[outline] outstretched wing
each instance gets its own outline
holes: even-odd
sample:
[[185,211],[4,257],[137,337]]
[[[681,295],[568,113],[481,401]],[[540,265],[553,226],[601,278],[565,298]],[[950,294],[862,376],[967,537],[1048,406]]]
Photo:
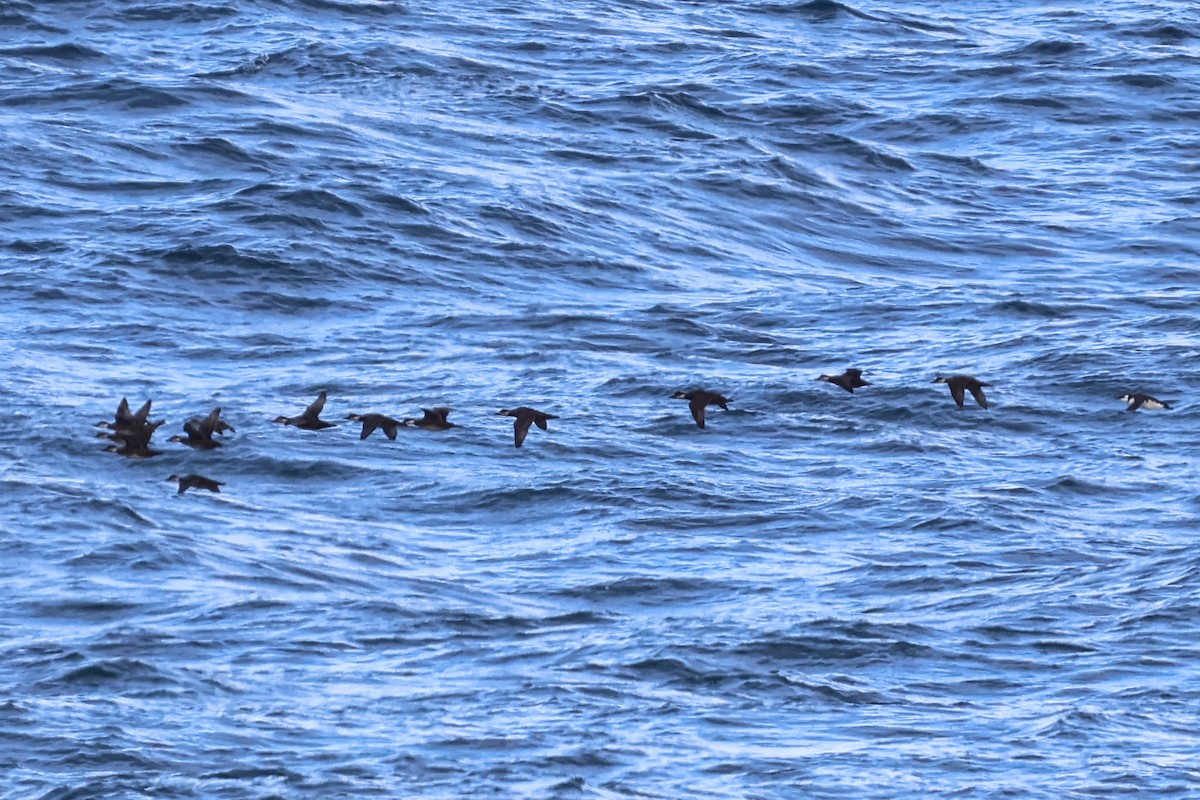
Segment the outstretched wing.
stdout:
[[689,407],[692,415],[699,428],[705,428],[705,402],[697,398],[694,398],[689,401]]
[[322,412],[326,402],[326,391],[322,390],[316,399],[304,411],[303,416],[315,419]]
[[528,433],[532,420],[530,416],[518,416],[514,422],[514,439],[515,447],[520,448]]
[[987,400],[982,388],[981,385],[972,385],[969,388],[972,395],[976,401],[982,408],[987,409],[988,407]]
[[964,407],[964,402],[965,396],[964,387],[961,383],[956,382],[948,384],[953,399],[960,408]]
[[221,410],[218,406],[205,418],[200,423],[198,427],[199,433],[202,437],[211,439],[219,420]]
[[[148,399],[139,409],[136,413],[133,414],[133,420],[139,422],[145,422],[148,418],[150,412],[152,401]],[[126,412],[128,412],[128,407],[126,403]]]
[[378,427],[376,423],[372,421],[364,421],[360,436],[360,440],[364,440],[370,436],[376,429]]

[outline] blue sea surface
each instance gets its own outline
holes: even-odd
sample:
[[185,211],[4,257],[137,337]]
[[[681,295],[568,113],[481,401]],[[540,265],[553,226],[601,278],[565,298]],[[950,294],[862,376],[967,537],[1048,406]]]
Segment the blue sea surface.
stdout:
[[[1095,3],[786,0],[436,3],[375,0],[16,1],[0,5],[0,359],[5,416],[0,428],[0,797],[33,800],[160,798],[993,798],[1200,797],[1200,281],[1200,5],[1159,0]],[[150,459],[121,458],[94,435],[124,396],[162,420]],[[409,417],[444,404],[459,427],[361,439],[350,412]],[[196,451],[167,439],[217,405],[235,429],[215,451]],[[935,376],[964,373],[988,382],[989,408],[957,407]],[[699,387],[731,398],[700,430],[674,392]],[[514,449],[512,420],[495,412],[523,405],[558,415]],[[271,422],[298,413],[325,389],[331,430],[308,431]],[[177,492],[167,476],[194,472],[225,482],[220,493]],[[871,385],[850,394],[816,377],[861,367]],[[1118,394],[1148,392],[1173,407],[1127,413]]]

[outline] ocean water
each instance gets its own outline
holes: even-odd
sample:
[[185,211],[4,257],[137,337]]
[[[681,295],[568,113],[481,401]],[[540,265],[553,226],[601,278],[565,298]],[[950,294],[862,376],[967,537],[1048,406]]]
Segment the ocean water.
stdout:
[[[1062,798],[1200,796],[1200,404],[1200,12],[1193,4],[774,0],[439,4],[332,0],[122,3],[12,2],[0,5],[0,347],[6,415],[0,427],[0,796],[7,798]],[[105,452],[94,428],[122,399],[153,402],[158,457],[136,461]],[[456,429],[359,440],[351,411],[410,416],[431,405],[452,405]],[[198,453],[166,439],[216,405],[237,429],[219,450]],[[961,372],[987,380],[990,408],[957,407],[933,376]],[[701,431],[671,393],[701,386],[732,399]],[[521,404],[559,416],[516,450],[505,409]],[[324,391],[332,430],[275,426]],[[221,493],[176,493],[169,474],[198,473],[226,482]],[[851,366],[873,383],[852,395],[814,378]],[[1173,409],[1127,413],[1117,396],[1133,390],[1161,396]]]

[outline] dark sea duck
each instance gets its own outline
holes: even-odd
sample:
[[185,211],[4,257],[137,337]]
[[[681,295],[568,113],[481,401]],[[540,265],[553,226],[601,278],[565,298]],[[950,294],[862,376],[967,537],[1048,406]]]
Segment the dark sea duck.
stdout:
[[190,474],[181,476],[173,474],[165,480],[175,482],[178,484],[177,494],[183,494],[190,488],[204,489],[211,492],[220,493],[220,486],[226,485],[222,482],[217,481],[195,474]]
[[448,407],[422,408],[423,416],[420,418],[405,418],[402,422],[405,426],[416,427],[424,430],[439,431],[446,430],[455,427],[455,423],[450,423],[447,418],[452,409]]
[[151,404],[149,400],[135,413],[130,413],[127,400],[122,397],[113,422],[102,421],[96,425],[110,429],[110,433],[100,434],[114,441],[104,449],[131,458],[148,458],[160,453],[149,446],[153,433],[163,424],[163,420],[153,421],[148,420]]
[[715,405],[727,411],[728,399],[719,394],[701,389],[688,392],[678,391],[671,395],[672,399],[684,399],[689,401],[689,408],[692,416],[698,427],[705,428],[705,410],[708,405]]
[[360,434],[360,440],[365,440],[377,429],[382,429],[386,437],[393,442],[396,438],[398,427],[403,423],[383,414],[373,413],[364,414],[352,413],[347,415],[346,419],[359,422],[363,425]]
[[1128,403],[1127,412],[1134,412],[1141,408],[1152,410],[1158,410],[1171,409],[1170,403],[1158,399],[1150,395],[1140,392],[1119,395],[1118,399]]
[[[127,398],[122,397],[115,414],[114,420],[110,422],[105,420],[99,421],[94,425],[117,433],[128,432],[147,424],[152,401],[148,400],[135,412],[131,412],[129,406]],[[111,439],[115,438],[114,434],[103,433],[99,436]],[[155,427],[163,423],[159,422]]]
[[[221,423],[220,416],[221,410],[218,406],[207,417],[200,419],[190,419],[182,426],[187,436],[175,435],[171,436],[169,441],[182,443],[194,449],[209,450],[222,445],[212,437]],[[232,430],[231,426],[225,425],[226,429]]]
[[335,424],[320,419],[319,416],[325,405],[327,396],[326,391],[322,390],[316,399],[299,415],[291,417],[279,416],[272,421],[308,430],[316,430],[335,427]]
[[988,409],[988,403],[982,388],[991,384],[982,382],[970,376],[959,375],[949,377],[937,376],[932,383],[946,384],[949,388],[952,397],[959,408],[964,408],[965,392],[969,391],[981,408]]
[[502,409],[496,414],[505,416],[514,417],[514,443],[517,448],[521,447],[529,431],[531,425],[536,424],[542,431],[548,431],[547,420],[558,419],[556,415],[549,414],[529,407],[519,407],[514,409]]
[[822,374],[816,380],[827,382],[840,387],[848,392],[853,393],[854,389],[872,385],[861,378],[862,370],[855,368],[848,368],[840,375],[833,376]]

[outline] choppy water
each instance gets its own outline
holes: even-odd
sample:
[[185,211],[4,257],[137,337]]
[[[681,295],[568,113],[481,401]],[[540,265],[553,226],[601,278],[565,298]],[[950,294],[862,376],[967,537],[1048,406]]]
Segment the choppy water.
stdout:
[[[432,4],[427,2],[13,2],[0,9],[0,305],[4,310],[0,644],[0,793],[11,798],[657,797],[680,798],[1192,796],[1199,793],[1200,412],[1190,396],[1200,390],[1200,11],[1185,3],[813,2]],[[459,429],[359,441],[354,423],[315,433],[269,423],[300,410],[326,388],[328,418],[451,404]],[[138,462],[103,452],[92,427],[122,398],[153,399],[162,456]],[[193,452],[165,438],[217,404],[238,430],[218,452]],[[990,381],[991,410],[957,409],[932,376],[959,371]],[[498,408],[526,404],[561,416],[517,451]],[[671,392],[700,385],[734,399],[700,431]],[[224,493],[175,495],[165,476],[190,471],[226,481]],[[1126,413],[1114,396],[1139,388],[1176,404],[1172,411]],[[814,377],[861,366],[874,385],[851,396]]]

